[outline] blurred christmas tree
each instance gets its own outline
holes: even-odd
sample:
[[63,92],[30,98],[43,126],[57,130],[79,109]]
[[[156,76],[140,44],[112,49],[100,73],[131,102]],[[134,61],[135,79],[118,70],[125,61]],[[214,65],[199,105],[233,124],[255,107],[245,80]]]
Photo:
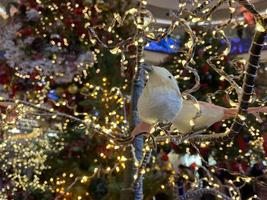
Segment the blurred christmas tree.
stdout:
[[[126,10],[135,6],[132,1],[118,0],[114,1],[50,0],[26,0],[5,4],[8,17],[1,25],[3,30],[0,34],[1,47],[0,52],[0,86],[1,96],[26,100],[36,105],[45,104],[49,109],[59,111],[93,123],[94,127],[88,129],[68,119],[63,119],[55,115],[48,116],[21,107],[1,105],[5,127],[1,131],[1,153],[2,153],[0,186],[3,199],[119,199],[123,179],[122,174],[127,159],[124,155],[125,149],[103,136],[99,136],[98,130],[127,133],[129,126],[130,88],[135,66],[135,45],[124,46],[122,55],[119,48],[108,50],[88,33],[88,28],[94,25],[98,37],[106,44],[113,45],[131,37],[134,31],[133,19],[127,17],[123,25],[105,29],[105,25],[120,22],[118,14],[123,15]],[[186,166],[181,161],[184,154],[197,154],[196,149],[189,144],[176,145],[167,141],[161,143],[153,154],[150,164],[145,168],[146,172],[144,186],[145,199],[174,199],[176,195],[190,189],[195,179],[194,175],[198,169],[194,161]],[[255,122],[247,121],[248,127],[235,141],[228,143],[215,143],[209,142],[199,143],[200,152],[206,161],[215,160],[218,167],[223,167],[230,171],[240,172],[263,158],[262,139],[259,133],[259,124],[251,117]],[[230,85],[225,78],[214,71],[207,62],[210,57],[218,55],[224,51],[225,44],[210,31],[200,27],[195,27],[194,31],[197,36],[197,48],[192,67],[198,70],[201,80],[199,90],[193,94],[198,100],[208,100],[208,94],[221,90],[211,100],[216,104],[228,107],[238,102],[229,102],[224,92]],[[183,68],[184,53],[180,53],[174,56],[164,65],[175,74],[180,87],[184,90],[192,87],[194,76]],[[237,62],[235,71],[231,64],[235,57],[225,56],[223,60],[212,60],[229,74],[235,75],[236,72],[244,70],[244,61]],[[215,124],[209,131],[222,132],[232,122],[228,121]],[[44,127],[42,131],[33,126],[32,121],[36,121]],[[21,120],[26,119],[26,125],[17,126]],[[243,77],[233,78],[239,85]],[[14,113],[9,119],[4,116],[8,113]],[[236,98],[237,94],[233,91],[230,97]],[[23,132],[16,132],[19,127],[23,127]],[[200,169],[197,175],[201,177],[203,173]],[[223,171],[216,171],[218,178]],[[182,40],[187,41],[187,34]],[[30,162],[23,162],[26,158]]]
[[[127,80],[132,74],[131,68],[121,68],[121,57],[113,54],[97,45],[95,41],[88,35],[88,26],[92,25],[97,26],[109,22],[115,12],[121,13],[132,6],[130,1],[91,2],[81,1],[23,1],[19,3],[15,2],[7,3],[6,7],[9,17],[5,23],[1,24],[4,31],[1,35],[1,50],[2,54],[1,69],[1,88],[8,98],[14,97],[25,99],[35,104],[45,104],[52,109],[78,116],[90,115],[90,119],[102,129],[127,130],[128,97],[122,95],[121,90],[129,92]],[[26,179],[14,187],[11,179],[15,164],[2,169],[4,183],[1,187],[4,197],[6,194],[8,198],[45,199],[45,194],[51,194],[47,199],[52,199],[51,195],[59,199],[68,198],[75,199],[90,195],[95,199],[104,197],[109,192],[118,197],[121,180],[115,180],[118,174],[124,166],[125,159],[119,147],[102,138],[95,138],[93,129],[89,130],[90,134],[73,126],[67,126],[67,121],[47,121],[47,126],[59,130],[62,134],[48,132],[48,136],[40,136],[44,140],[48,140],[51,146],[60,146],[57,150],[45,149],[46,156],[42,162],[42,166],[49,166],[46,172],[44,167],[40,169],[41,176],[38,184],[31,185],[32,177],[38,175],[34,173],[29,177],[22,171],[28,167],[23,165],[19,173]],[[131,32],[131,27],[126,24],[118,30],[101,31],[101,39],[107,42],[121,40]],[[14,122],[8,125],[3,133],[3,150],[6,144],[24,146],[29,143],[16,139],[19,137],[8,137],[8,131],[15,125]],[[3,163],[10,158],[14,164],[18,158],[10,154],[3,159]],[[31,129],[19,134],[22,138],[33,133]],[[42,151],[41,147],[36,149],[29,147],[28,151]],[[36,142],[39,138],[31,138],[29,142]],[[9,111],[6,107],[2,105],[4,113]],[[29,118],[21,111],[18,115]],[[128,66],[132,65],[134,61],[128,60]],[[74,181],[73,187],[67,188]],[[113,182],[119,182],[116,187]],[[44,117],[41,121],[48,120]]]
[[[111,23],[115,13],[122,14],[133,5],[131,1],[107,1],[103,2],[93,1],[26,1],[6,3],[5,7],[9,16],[2,25],[1,42],[1,93],[6,98],[24,99],[33,104],[44,104],[49,108],[90,121],[97,127],[103,130],[112,130],[116,133],[120,131],[124,132],[128,130],[129,102],[130,86],[134,71],[135,59],[135,45],[125,46],[125,55],[117,55],[116,50],[110,51],[98,45],[95,39],[88,34],[88,26],[100,27],[97,33],[101,40],[109,44],[120,42],[129,37],[134,32],[131,18],[125,20],[123,25],[110,30],[103,30],[102,25]],[[1,152],[8,152],[3,158],[1,165],[10,160],[10,164],[1,169],[1,194],[3,199],[104,199],[119,199],[123,181],[121,173],[125,166],[124,148],[116,145],[111,141],[99,136],[95,129],[86,130],[74,123],[52,116],[40,115],[33,110],[23,108],[13,112],[13,118],[5,121],[6,125],[2,133]],[[158,171],[152,170],[148,176],[145,188],[148,200],[158,192],[157,184],[164,184],[167,176]],[[28,154],[30,158],[36,152],[42,152],[42,160],[37,156],[30,167],[23,162],[24,154]],[[41,129],[34,134],[32,121],[46,128],[41,133]],[[1,104],[3,114],[11,112],[6,104]],[[10,153],[11,148],[15,148],[16,155]],[[21,117],[26,123],[19,126]],[[41,166],[35,169],[36,162]],[[11,103],[11,110],[16,110]],[[35,177],[38,177],[35,182],[31,184]],[[18,158],[22,159],[18,166]],[[24,182],[19,181],[23,176]],[[15,166],[19,170],[14,170]],[[29,170],[29,174],[24,172]]]

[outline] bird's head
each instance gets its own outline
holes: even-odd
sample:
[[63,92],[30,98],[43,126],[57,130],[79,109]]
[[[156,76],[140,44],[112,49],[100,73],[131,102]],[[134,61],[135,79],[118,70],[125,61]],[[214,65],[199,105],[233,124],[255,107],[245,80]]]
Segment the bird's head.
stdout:
[[165,87],[174,89],[179,91],[180,92],[177,82],[174,76],[166,69],[162,67],[155,66],[151,66],[145,65],[143,68],[148,72],[149,76],[149,78],[147,84],[148,84],[152,87]]

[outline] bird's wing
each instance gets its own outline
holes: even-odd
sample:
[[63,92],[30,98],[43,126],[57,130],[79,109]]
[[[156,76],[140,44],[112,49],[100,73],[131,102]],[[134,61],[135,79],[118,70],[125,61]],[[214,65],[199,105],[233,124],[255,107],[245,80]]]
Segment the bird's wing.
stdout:
[[200,101],[199,103],[201,110],[201,116],[196,121],[196,128],[199,129],[205,128],[209,127],[215,123],[222,120],[224,116],[224,112],[225,108],[211,103],[203,102]]
[[188,133],[192,131],[192,126],[194,126],[194,130],[199,130],[207,128],[216,122],[217,122],[223,119],[224,113],[224,108],[210,103],[202,102],[199,101],[199,105],[201,110],[201,114],[200,117],[199,117],[194,120],[194,116],[195,117],[197,112],[197,108],[195,107],[193,102],[188,100],[184,100],[182,108],[179,114],[177,114],[173,122],[173,126],[180,132],[184,134]]
[[138,110],[140,118],[144,121],[148,123],[153,124],[159,122],[168,122],[172,121],[174,117],[175,117],[177,112],[179,112],[182,106],[182,97],[177,95],[176,91],[174,90],[164,90],[161,88],[153,88],[153,90],[145,91],[143,93],[140,97],[138,101]]

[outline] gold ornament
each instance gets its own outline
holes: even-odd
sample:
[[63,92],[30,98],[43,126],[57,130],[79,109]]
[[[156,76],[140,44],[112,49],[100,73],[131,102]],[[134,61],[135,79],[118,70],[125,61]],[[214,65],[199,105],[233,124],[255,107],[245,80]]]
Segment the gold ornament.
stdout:
[[78,92],[78,87],[74,84],[73,84],[68,87],[68,91],[70,94],[74,94]]

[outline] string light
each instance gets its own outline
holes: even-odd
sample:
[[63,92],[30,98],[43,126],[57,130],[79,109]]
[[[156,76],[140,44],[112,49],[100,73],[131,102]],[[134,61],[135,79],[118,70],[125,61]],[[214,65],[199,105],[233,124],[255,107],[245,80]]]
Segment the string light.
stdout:
[[[108,89],[109,83],[108,77],[102,77],[102,83],[98,85],[88,82],[84,82],[81,75],[73,76],[74,81],[84,86],[81,95],[86,99],[100,99],[103,104],[108,111],[104,114],[105,118],[103,124],[97,115],[92,115],[88,113],[80,113],[65,100],[66,94],[62,94],[62,98],[53,104],[57,107],[66,106],[72,110],[75,116],[83,116],[83,121],[79,118],[57,112],[53,108],[41,109],[43,104],[51,87],[49,79],[55,79],[54,75],[49,76],[49,78],[37,75],[33,84],[43,88],[34,93],[27,93],[28,98],[32,104],[26,103],[21,101],[9,101],[15,104],[18,104],[17,121],[31,114],[38,114],[33,121],[40,122],[45,119],[37,113],[42,110],[44,115],[48,115],[54,119],[67,118],[62,129],[66,129],[69,122],[73,120],[83,124],[87,128],[92,128],[109,139],[105,149],[117,150],[122,148],[121,145],[127,136],[129,128],[127,120],[125,108],[129,100],[123,93],[129,86],[126,79],[123,89],[115,88]],[[189,94],[198,90],[200,79],[196,70],[191,67],[195,46],[198,42],[205,44],[201,39],[196,37],[186,20],[180,19],[177,15],[168,30],[160,29],[154,32],[155,28],[150,26],[154,20],[152,14],[146,9],[143,14],[149,19],[142,25],[136,16],[140,14],[138,10],[134,8],[125,12],[125,16],[121,17],[118,13],[114,13],[115,21],[108,27],[104,22],[101,27],[109,32],[113,33],[115,27],[121,27],[128,16],[133,17],[136,29],[143,30],[147,40],[158,40],[171,33],[179,26],[182,25],[190,36],[188,41],[184,45],[188,50],[183,59],[176,57],[176,62],[181,63],[184,68],[177,71],[176,79],[181,78],[185,81],[191,80],[191,77],[181,76],[182,72],[186,70],[193,74],[195,79],[195,85],[184,94],[194,102],[195,99]],[[142,44],[146,41],[141,37],[131,37],[121,43],[120,36],[116,35],[117,41],[109,40],[105,43],[101,40],[89,22],[85,22],[84,27],[89,30],[91,36],[89,39],[84,33],[80,37],[81,41],[86,45],[94,45],[93,61],[97,63],[97,57],[101,55],[101,50],[96,45],[107,48],[112,55],[120,55],[121,71],[126,72],[129,63],[124,53],[126,46]],[[55,149],[49,146],[47,138],[39,137],[45,134],[41,130],[35,129],[38,134],[33,131],[28,134],[9,136],[10,133],[6,133],[8,141],[0,146],[1,150],[12,147],[16,153],[20,153],[25,146],[17,141],[22,139],[26,141],[33,140],[49,150],[60,150],[62,143]],[[45,151],[38,151],[37,159],[26,162],[24,157],[20,159],[21,155],[16,156],[12,161],[8,161],[7,154],[3,154],[2,159],[4,163],[16,168],[18,164],[19,169],[24,166],[27,168],[34,167],[36,174],[40,174],[48,166],[44,166],[45,160]],[[213,7],[206,8],[210,1],[205,1],[204,4],[197,3],[200,9],[195,10],[188,18],[192,23],[199,23],[204,21],[205,17],[209,17],[213,13],[215,9],[221,5],[223,1],[221,1]],[[158,136],[153,139],[157,142],[161,141],[165,144],[175,140],[178,145],[182,143],[189,144],[194,139],[213,139],[217,133],[212,133],[206,137],[199,135],[181,139],[177,133],[177,138],[167,136],[163,130]],[[221,55],[211,56],[208,62],[217,71],[220,76],[219,80],[227,80],[240,96],[240,87],[236,84],[231,76],[225,73],[223,69],[217,69],[222,63]],[[18,186],[24,189],[33,185],[38,188],[48,187],[47,183],[41,185],[37,177],[31,184],[26,178],[23,178],[17,170],[10,176]],[[65,191],[66,177],[76,180],[78,176],[71,174],[64,174],[60,177],[50,179],[50,182],[56,185],[56,192],[69,196],[69,192]],[[113,167],[109,166],[102,169],[98,168],[94,168],[93,176],[97,173],[110,173],[114,171],[118,173],[125,167],[126,157],[119,155],[117,158],[118,164]],[[144,156],[148,157],[141,164],[135,163],[139,170],[140,174],[135,176],[136,180],[147,171],[145,168],[150,156],[152,149],[149,143],[145,148]],[[63,42],[58,42],[54,39],[51,39],[50,44],[60,49],[69,46],[71,41],[67,38],[63,38]],[[214,182],[213,177],[210,173],[207,180],[211,181],[208,190],[216,193],[218,198],[225,197],[210,188],[219,188],[218,184]],[[41,23],[44,28],[38,35],[46,36],[46,27],[53,26],[53,23],[48,21],[48,18],[41,18]],[[13,133],[19,130],[17,124],[11,121],[7,121],[4,125],[3,130],[13,130]],[[77,64],[80,67],[84,77],[89,76],[86,70],[93,66],[90,62],[87,66],[82,62]],[[250,134],[256,137],[256,141],[261,141],[257,144],[262,144],[262,138],[258,137],[258,133],[252,125],[249,129]],[[34,146],[30,146],[22,151],[30,158],[33,158]],[[195,102],[195,106],[198,111],[195,117],[190,123],[193,131],[194,122],[201,114],[199,104]],[[226,35],[219,27],[213,33],[214,36],[221,34],[223,38],[227,41]],[[86,20],[90,19],[91,15],[88,7],[84,7],[83,13]],[[265,32],[265,27],[258,19],[256,31]],[[20,73],[18,67],[15,76],[25,79],[30,79],[29,75]],[[69,12],[73,11],[73,8],[78,8],[79,4],[72,5],[70,2],[66,4]],[[212,50],[212,46],[208,45],[203,50],[211,55],[215,54]],[[60,8],[55,4],[47,6],[50,11],[58,10]],[[51,60],[51,64],[57,64],[59,59],[55,53]],[[223,51],[222,56],[228,55],[231,48],[228,42],[227,48]],[[84,176],[79,178],[81,183],[87,183],[89,176]],[[247,121],[246,115],[240,114],[238,116],[241,121]],[[102,159],[106,159],[106,155],[102,151],[99,155]],[[95,8],[98,13],[103,12],[96,4]],[[246,182],[250,182],[252,179],[241,177]],[[55,20],[63,20],[64,16],[58,16]],[[179,4],[178,7],[182,9],[187,4]],[[65,76],[66,74],[58,72],[56,76]],[[234,14],[234,7],[229,7],[230,12]],[[42,67],[37,65],[36,69],[42,72]],[[231,131],[226,131],[223,135],[223,137],[227,136]],[[72,22],[70,27],[74,29],[77,26]],[[96,68],[96,74],[100,73],[102,69]],[[189,179],[189,177],[184,173],[182,178]],[[8,118],[4,113],[2,115],[3,120]],[[3,165],[3,170],[8,169],[8,165]],[[139,64],[144,62],[144,58],[140,58]],[[2,98],[2,103],[10,100]],[[213,93],[210,98],[217,99]],[[246,7],[252,6],[245,1]],[[159,166],[155,166],[155,169],[161,170]],[[203,143],[202,146],[210,145],[208,143]],[[161,185],[161,189],[165,189],[165,185]],[[146,0],[140,3],[146,5]],[[14,180],[20,176],[20,181]],[[227,123],[224,123],[225,127],[229,127]],[[199,12],[202,12],[201,16],[198,16]],[[79,195],[77,199],[83,199]],[[42,4],[41,0],[36,2]],[[202,33],[203,38],[206,33]],[[49,132],[45,128],[44,132]],[[96,158],[95,163],[99,162]],[[230,144],[229,148],[234,144]],[[172,179],[171,183],[174,184]]]

